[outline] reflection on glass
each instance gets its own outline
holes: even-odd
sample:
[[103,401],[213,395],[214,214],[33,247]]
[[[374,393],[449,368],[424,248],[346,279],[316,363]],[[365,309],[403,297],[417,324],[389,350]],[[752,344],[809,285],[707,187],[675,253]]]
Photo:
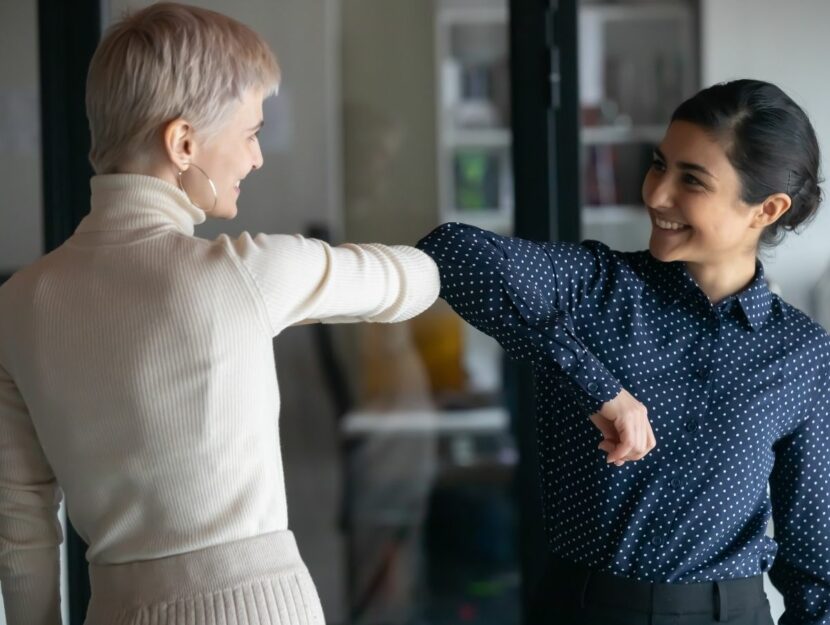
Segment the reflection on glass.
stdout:
[[[343,519],[347,537],[349,619],[353,624],[517,624],[519,608],[514,504],[510,495],[516,453],[502,401],[501,352],[492,340],[467,326],[442,300],[411,322],[394,326],[374,325],[338,329],[344,362],[355,400],[341,420],[345,462]],[[506,2],[486,0],[405,2],[343,0],[342,59],[345,239],[411,244],[441,222],[456,219],[507,232],[512,231],[507,24]]]

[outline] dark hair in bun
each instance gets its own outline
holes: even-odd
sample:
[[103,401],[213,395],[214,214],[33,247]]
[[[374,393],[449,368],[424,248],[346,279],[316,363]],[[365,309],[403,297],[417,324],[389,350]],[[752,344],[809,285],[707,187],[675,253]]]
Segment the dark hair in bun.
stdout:
[[688,121],[712,133],[723,145],[729,160],[738,173],[742,186],[742,201],[756,205],[772,194],[784,192],[792,198],[792,206],[778,221],[767,227],[761,238],[761,243],[770,246],[779,243],[787,231],[792,231],[809,222],[815,215],[823,197],[819,178],[820,152],[814,129],[805,112],[777,86],[759,80],[743,79],[714,85],[699,92],[681,104],[672,115],[672,121]]

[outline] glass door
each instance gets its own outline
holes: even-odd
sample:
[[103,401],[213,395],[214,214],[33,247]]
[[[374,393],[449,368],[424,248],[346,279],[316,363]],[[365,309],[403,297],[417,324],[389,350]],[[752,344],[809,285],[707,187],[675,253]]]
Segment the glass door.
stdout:
[[[350,407],[341,417],[345,490],[344,513],[348,586],[348,622],[373,624],[517,623],[519,618],[519,569],[516,545],[516,508],[512,493],[517,454],[504,401],[501,350],[495,342],[464,323],[443,301],[409,323],[337,328],[338,339],[351,348],[341,352],[351,391]],[[342,40],[344,239],[412,244],[443,221],[461,221],[506,234],[513,232],[508,17],[507,0],[449,0],[398,2],[383,0],[342,0]]]
[[[38,47],[39,41],[37,4],[33,2],[0,3],[0,186],[3,190],[4,201],[0,203],[0,285],[17,270],[36,260],[44,251],[44,220],[40,106],[41,100],[39,57]],[[65,544],[61,552],[63,589],[64,622],[68,622],[68,591],[66,569],[66,548]],[[0,592],[0,625],[5,625],[3,601]],[[61,521],[65,522],[64,510],[61,506]]]

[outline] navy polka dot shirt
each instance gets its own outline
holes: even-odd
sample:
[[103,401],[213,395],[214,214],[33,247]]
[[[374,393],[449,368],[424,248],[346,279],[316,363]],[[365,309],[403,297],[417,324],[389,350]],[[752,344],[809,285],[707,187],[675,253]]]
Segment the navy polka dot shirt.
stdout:
[[[510,356],[534,362],[538,413],[537,426],[546,530],[552,554],[601,570],[641,581],[687,583],[748,577],[767,572],[784,597],[786,609],[780,625],[830,624],[830,387],[830,345],[826,331],[769,291],[759,262],[754,280],[746,289],[713,306],[681,263],[661,263],[646,252],[620,253],[600,243],[538,243],[501,236],[463,224],[444,224],[418,243],[438,264],[442,285],[441,294],[466,321],[497,339]],[[641,461],[609,466],[598,444],[603,437],[588,417],[624,387],[646,406],[658,446]],[[775,541],[765,534],[772,513]]]

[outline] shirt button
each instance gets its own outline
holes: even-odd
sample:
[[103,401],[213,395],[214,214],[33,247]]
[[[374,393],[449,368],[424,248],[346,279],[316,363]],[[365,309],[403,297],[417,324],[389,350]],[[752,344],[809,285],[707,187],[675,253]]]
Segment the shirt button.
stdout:
[[663,538],[660,536],[653,536],[651,540],[652,545],[658,547],[662,545],[663,543]]
[[676,490],[681,488],[683,485],[683,481],[679,478],[672,478],[670,482],[670,484],[671,488]]
[[695,371],[698,378],[702,379],[706,379],[709,375],[709,371],[707,367],[701,367]]
[[697,421],[693,419],[691,419],[685,423],[685,428],[688,432],[692,433],[698,430],[699,425]]
[[594,382],[590,382],[587,386],[587,390],[592,393],[595,393],[598,389],[598,384]]

